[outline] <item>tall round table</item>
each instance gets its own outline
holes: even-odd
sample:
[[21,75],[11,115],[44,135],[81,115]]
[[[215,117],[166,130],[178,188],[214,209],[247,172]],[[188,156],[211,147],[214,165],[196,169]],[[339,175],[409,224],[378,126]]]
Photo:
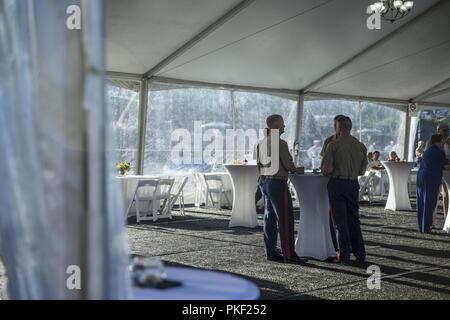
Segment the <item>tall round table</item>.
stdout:
[[228,172],[231,178],[233,189],[233,204],[230,222],[229,223],[229,227],[237,227],[237,226],[253,228],[258,225],[255,203],[255,193],[257,189],[257,184],[259,176],[257,165],[252,165],[249,164],[245,165],[223,165]]
[[295,245],[295,250],[298,255],[304,257],[309,257],[321,260],[337,256],[333,244],[330,231],[329,199],[328,198],[327,185],[329,178],[320,174],[306,173],[302,175],[298,174],[291,174],[289,177],[297,193],[300,205],[300,212],[299,229]]
[[259,298],[260,292],[257,286],[251,282],[243,278],[227,273],[196,269],[192,268],[170,267],[165,268],[168,280],[176,280],[182,282],[182,286],[164,289],[150,289],[133,287],[133,299],[136,300],[255,300]]
[[[446,219],[444,223],[443,231],[450,233],[450,204],[449,202],[449,207],[444,209],[447,213],[446,215]],[[443,179],[446,184],[448,189],[450,190],[450,170],[444,170],[443,173]]]
[[412,210],[408,190],[409,176],[411,171],[414,166],[414,162],[405,162],[385,161],[381,161],[386,170],[388,174],[389,180],[389,192],[385,210]]

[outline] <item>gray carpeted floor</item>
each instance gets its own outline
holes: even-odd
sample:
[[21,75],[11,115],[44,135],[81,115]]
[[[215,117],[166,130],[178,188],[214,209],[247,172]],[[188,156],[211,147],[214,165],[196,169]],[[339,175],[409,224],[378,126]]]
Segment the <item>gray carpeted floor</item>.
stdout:
[[[362,205],[360,212],[367,253],[367,261],[380,267],[382,276],[380,289],[368,290],[367,285],[368,274],[361,268],[311,260],[305,266],[265,261],[261,216],[259,216],[259,227],[255,229],[237,228],[227,228],[231,211],[189,208],[185,216],[175,215],[172,220],[162,220],[137,224],[131,219],[128,227],[132,253],[144,256],[159,255],[166,264],[200,268],[230,272],[244,277],[256,283],[260,287],[262,299],[450,299],[450,236],[441,231],[443,220],[443,214],[438,212],[436,226],[441,227],[429,235],[416,233],[416,212],[386,212],[382,201],[368,205]],[[295,211],[297,229],[299,213],[298,207]]]
[[[173,220],[162,220],[138,224],[130,218],[128,229],[131,253],[144,256],[160,256],[166,264],[230,272],[248,279],[256,283],[260,289],[262,299],[450,299],[450,235],[440,231],[443,224],[442,207],[437,216],[436,229],[432,235],[419,234],[416,230],[416,212],[385,212],[383,202],[361,205],[361,218],[367,253],[368,262],[379,266],[382,274],[381,289],[368,290],[366,283],[369,275],[361,268],[311,260],[305,266],[272,262],[266,262],[263,248],[262,221],[259,215],[259,227],[255,229],[237,228],[228,228],[230,210],[212,210],[188,208],[185,217],[175,213]],[[6,275],[0,263],[0,300],[6,281]],[[295,211],[297,229],[299,213],[298,207]]]

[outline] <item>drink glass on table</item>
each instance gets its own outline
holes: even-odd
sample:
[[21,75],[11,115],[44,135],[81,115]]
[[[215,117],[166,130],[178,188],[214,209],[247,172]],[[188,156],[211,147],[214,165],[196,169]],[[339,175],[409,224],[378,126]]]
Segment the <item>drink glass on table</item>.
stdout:
[[166,273],[164,265],[160,257],[133,257],[130,266],[130,270],[134,284],[138,286],[150,286],[150,285],[162,282],[166,279]]

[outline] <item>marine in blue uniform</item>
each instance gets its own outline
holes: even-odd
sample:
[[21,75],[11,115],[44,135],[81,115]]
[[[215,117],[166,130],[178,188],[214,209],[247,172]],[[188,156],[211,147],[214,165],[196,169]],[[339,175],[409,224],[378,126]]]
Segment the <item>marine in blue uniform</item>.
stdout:
[[423,155],[417,175],[417,205],[418,231],[422,233],[431,233],[431,228],[434,209],[436,207],[439,190],[442,179],[442,172],[447,162],[444,151],[444,143],[441,135],[436,135],[432,136],[429,142],[430,146]]
[[[288,186],[288,173],[297,171],[290,154],[287,142],[279,137],[284,133],[284,121],[281,115],[271,115],[266,119],[267,127],[267,136],[258,144],[257,151],[258,156],[257,161],[260,174],[259,184],[265,200],[264,213],[264,243],[267,260],[302,263],[308,260],[299,257],[295,252],[294,225],[294,221],[292,200]],[[276,250],[277,238],[278,234],[280,238],[281,248],[281,254]]]

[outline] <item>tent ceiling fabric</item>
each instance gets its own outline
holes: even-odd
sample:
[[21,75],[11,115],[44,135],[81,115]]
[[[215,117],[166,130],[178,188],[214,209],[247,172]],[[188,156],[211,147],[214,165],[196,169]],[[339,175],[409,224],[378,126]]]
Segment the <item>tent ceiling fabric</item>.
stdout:
[[427,98],[423,100],[427,101],[422,104],[426,105],[426,102],[436,103],[449,104],[450,102],[450,92],[446,92],[448,93],[444,94],[430,98]]
[[107,0],[106,5],[106,12],[107,37],[106,41],[107,51],[107,71],[113,71],[143,74],[199,32],[237,4],[240,0],[131,0],[127,1],[121,0]]
[[[413,12],[403,19],[393,23],[382,21],[382,30],[369,30],[366,26],[366,8],[374,0],[256,0],[240,12],[175,59],[155,75],[164,77],[196,81],[258,87],[300,90],[416,17],[430,7],[440,2],[438,10],[434,10],[401,30],[337,72],[314,86],[311,90],[319,92],[406,100],[416,97],[430,88],[450,77],[450,0],[416,0]],[[209,0],[137,0],[125,1],[112,0],[108,2],[107,33],[108,70],[144,74],[195,35],[239,3],[241,1]],[[449,95],[445,94],[426,100],[431,102],[450,103]]]
[[407,100],[450,77],[450,18],[450,0],[444,6],[421,19],[407,28],[402,30],[392,38],[388,39],[372,50],[317,86],[319,92],[341,93],[345,90],[346,94],[376,97],[393,97]]

